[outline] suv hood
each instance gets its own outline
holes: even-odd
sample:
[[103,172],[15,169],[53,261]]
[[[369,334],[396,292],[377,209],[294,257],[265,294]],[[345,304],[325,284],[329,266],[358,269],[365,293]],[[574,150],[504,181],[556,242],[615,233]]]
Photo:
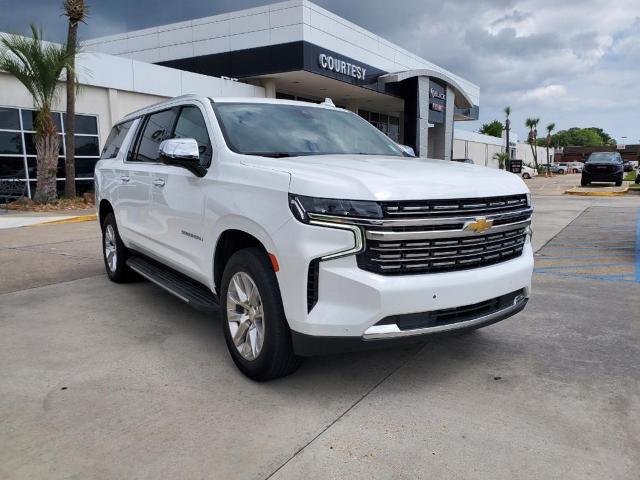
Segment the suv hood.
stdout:
[[458,162],[404,157],[388,157],[361,155],[321,155],[290,158],[243,157],[243,164],[286,172],[291,175],[290,192],[302,195],[330,198],[341,198],[357,200],[402,200],[466,198],[521,194],[529,191],[519,176],[502,170]]

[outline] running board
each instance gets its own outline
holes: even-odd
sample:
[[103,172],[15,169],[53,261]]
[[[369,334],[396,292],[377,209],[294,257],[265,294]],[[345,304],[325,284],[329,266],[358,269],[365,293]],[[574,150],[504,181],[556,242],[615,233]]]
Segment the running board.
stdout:
[[219,309],[218,298],[206,286],[174,270],[148,258],[135,255],[129,258],[126,263],[132,270],[148,280],[154,283],[196,309],[207,312]]

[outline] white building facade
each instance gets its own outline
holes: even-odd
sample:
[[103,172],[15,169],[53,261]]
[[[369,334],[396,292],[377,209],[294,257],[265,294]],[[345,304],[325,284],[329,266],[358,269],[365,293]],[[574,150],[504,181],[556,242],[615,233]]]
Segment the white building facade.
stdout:
[[[478,119],[480,93],[478,86],[306,0],[294,0],[255,8],[94,39],[85,42],[78,60],[81,89],[77,102],[78,122],[77,157],[79,182],[90,184],[94,165],[111,126],[128,112],[172,96],[193,93],[214,97],[227,96],[263,96],[319,102],[329,97],[338,105],[356,112],[397,142],[411,146],[419,156],[449,160],[460,156],[458,140],[454,141],[454,123]],[[33,115],[33,105],[29,93],[13,78],[0,71],[0,178],[24,179],[31,189],[36,176],[32,126],[28,117]],[[60,95],[56,116],[59,129],[64,135],[64,95]],[[491,154],[495,145],[488,142],[485,147],[485,164],[492,165]],[[64,142],[62,142],[58,179],[64,179]],[[464,140],[471,159],[476,155],[476,142]]]

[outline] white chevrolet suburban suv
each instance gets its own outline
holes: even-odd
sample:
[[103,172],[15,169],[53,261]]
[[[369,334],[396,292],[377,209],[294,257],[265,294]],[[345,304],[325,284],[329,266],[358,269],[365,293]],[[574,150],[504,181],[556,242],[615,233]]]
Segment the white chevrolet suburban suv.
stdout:
[[532,209],[528,189],[518,175],[469,164],[415,158],[358,115],[334,106],[329,100],[322,105],[269,99],[215,99],[185,95],[130,114],[112,129],[95,172],[95,188],[107,275],[115,282],[125,282],[135,272],[195,307],[207,311],[221,311],[223,332],[232,358],[242,372],[255,380],[266,380],[289,374],[299,365],[301,357],[397,343],[439,333],[478,328],[512,316],[524,308],[529,297],[533,263],[530,228]]

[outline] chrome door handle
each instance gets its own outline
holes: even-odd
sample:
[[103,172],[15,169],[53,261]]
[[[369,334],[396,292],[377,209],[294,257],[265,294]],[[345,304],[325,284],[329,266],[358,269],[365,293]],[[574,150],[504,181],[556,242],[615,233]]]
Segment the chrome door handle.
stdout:
[[126,183],[128,183],[130,181],[130,177],[126,176],[121,176],[120,178],[121,182]]
[[153,185],[159,187],[163,187],[165,184],[165,180],[161,179],[156,179],[153,181]]

